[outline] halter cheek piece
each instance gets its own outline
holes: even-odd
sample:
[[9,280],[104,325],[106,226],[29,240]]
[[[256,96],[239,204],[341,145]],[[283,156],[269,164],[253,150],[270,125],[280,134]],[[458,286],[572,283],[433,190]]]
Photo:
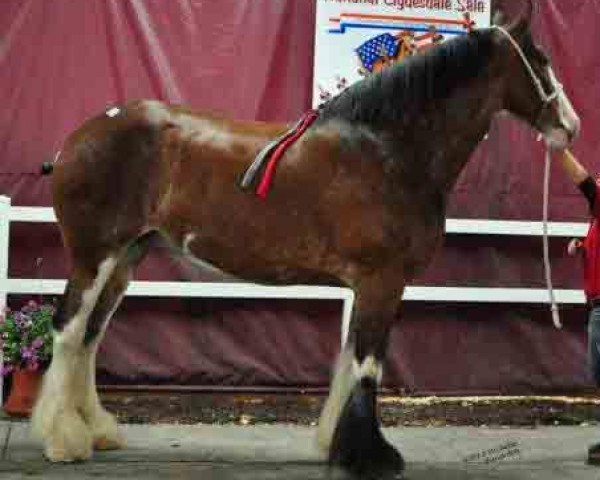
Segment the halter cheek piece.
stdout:
[[553,75],[551,75],[551,84],[553,89],[550,93],[546,93],[542,83],[525,55],[521,47],[508,31],[502,27],[496,25],[491,28],[499,31],[508,39],[519,55],[534,84],[542,103],[535,118],[534,125],[540,131],[539,121],[542,115],[550,106],[552,102],[556,100],[563,87]]

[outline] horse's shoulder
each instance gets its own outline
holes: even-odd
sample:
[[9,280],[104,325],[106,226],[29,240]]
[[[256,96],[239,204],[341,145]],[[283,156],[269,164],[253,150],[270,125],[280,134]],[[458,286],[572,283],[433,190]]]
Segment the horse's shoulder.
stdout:
[[375,132],[368,127],[336,119],[317,124],[309,129],[302,139],[307,145],[323,145],[330,144],[345,151],[358,151],[370,146],[380,146],[382,142]]

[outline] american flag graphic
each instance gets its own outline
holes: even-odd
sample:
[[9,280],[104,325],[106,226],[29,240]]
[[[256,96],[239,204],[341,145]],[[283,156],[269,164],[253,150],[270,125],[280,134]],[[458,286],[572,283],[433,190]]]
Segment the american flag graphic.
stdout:
[[384,33],[367,41],[357,48],[356,51],[363,65],[368,71],[372,71],[374,62],[385,55],[390,56],[395,56],[398,48],[397,41],[395,37],[388,33]]

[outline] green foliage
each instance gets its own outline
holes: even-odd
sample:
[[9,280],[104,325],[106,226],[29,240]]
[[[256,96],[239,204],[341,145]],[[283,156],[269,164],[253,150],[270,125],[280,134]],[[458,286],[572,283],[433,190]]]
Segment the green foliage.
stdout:
[[32,371],[40,370],[49,363],[52,353],[52,320],[55,310],[54,305],[45,303],[41,304],[31,300],[17,312],[7,309],[4,316],[0,318],[0,344],[3,354],[3,362],[2,375],[7,375],[16,368],[25,368]]

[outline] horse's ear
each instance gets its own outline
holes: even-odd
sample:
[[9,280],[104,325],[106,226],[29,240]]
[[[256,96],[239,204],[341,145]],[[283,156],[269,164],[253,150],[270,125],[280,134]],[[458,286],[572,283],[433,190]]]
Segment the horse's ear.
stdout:
[[520,38],[526,34],[529,30],[532,18],[533,12],[533,0],[525,0],[526,5],[524,11],[512,22],[508,29],[512,36],[516,38]]

